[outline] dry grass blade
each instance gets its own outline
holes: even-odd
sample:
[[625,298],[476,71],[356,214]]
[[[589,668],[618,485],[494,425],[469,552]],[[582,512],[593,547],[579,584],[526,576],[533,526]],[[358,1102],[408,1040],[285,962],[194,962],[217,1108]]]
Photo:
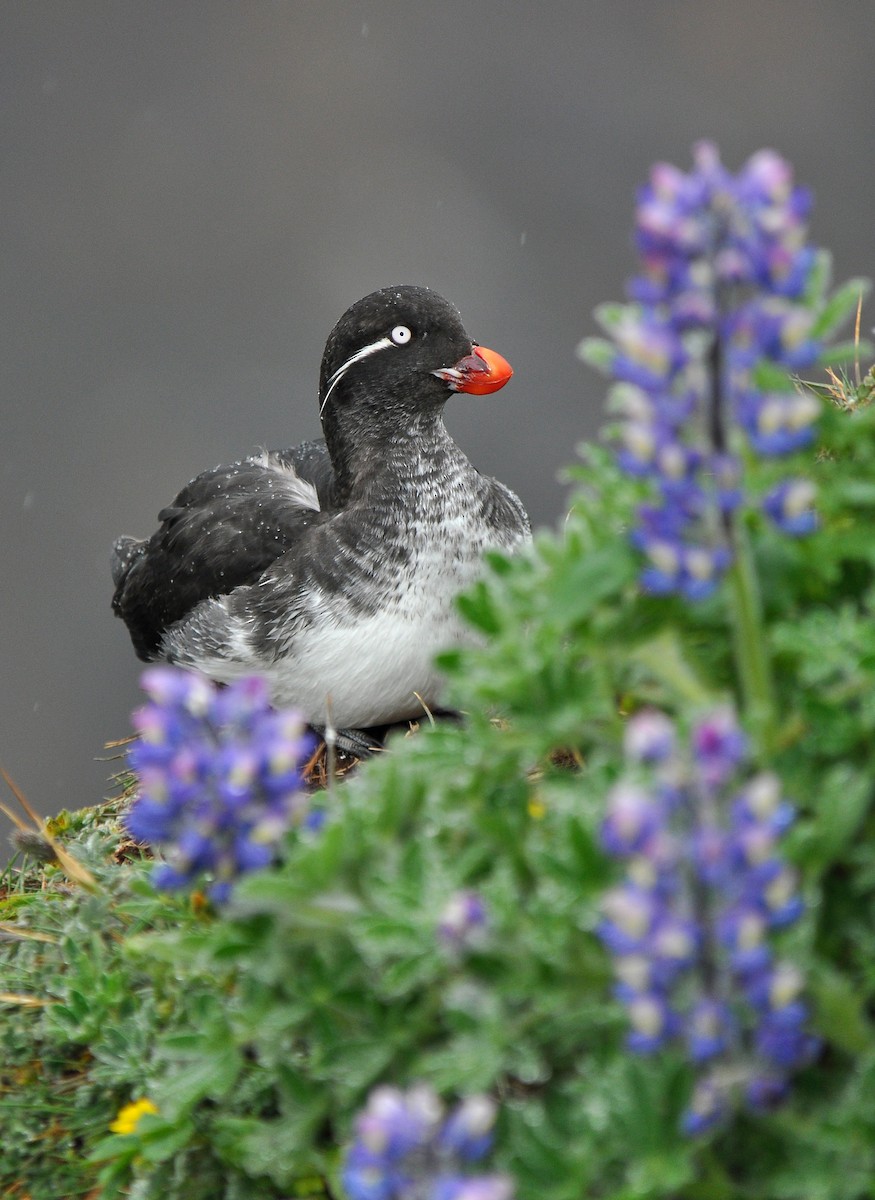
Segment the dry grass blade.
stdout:
[[434,716],[431,710],[420,694],[414,690],[414,695],[421,705],[428,719],[431,728],[434,728],[436,724]]
[[50,1000],[28,995],[21,994],[0,992],[0,1003],[14,1004],[23,1007],[42,1007],[57,1003],[54,999]]
[[0,803],[2,810],[21,831],[35,830],[51,847],[61,867],[67,876],[87,890],[95,893],[101,890],[93,875],[58,842],[48,830],[45,823],[35,811],[5,769],[0,765],[0,774],[31,822],[30,828],[4,804]]
[[108,750],[121,748],[130,745],[138,740],[139,735],[135,733],[129,734],[122,738],[109,740],[104,743],[104,748]]
[[59,939],[52,935],[45,933],[29,929],[13,924],[6,922],[0,922],[0,935],[7,937],[16,939],[37,941],[52,944],[57,944]]

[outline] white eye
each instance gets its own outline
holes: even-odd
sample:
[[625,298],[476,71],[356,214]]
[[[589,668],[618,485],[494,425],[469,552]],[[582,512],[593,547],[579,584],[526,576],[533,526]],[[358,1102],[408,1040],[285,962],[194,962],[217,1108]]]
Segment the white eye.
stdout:
[[390,335],[392,342],[397,345],[403,345],[409,342],[412,337],[412,332],[407,326],[400,325],[393,328]]

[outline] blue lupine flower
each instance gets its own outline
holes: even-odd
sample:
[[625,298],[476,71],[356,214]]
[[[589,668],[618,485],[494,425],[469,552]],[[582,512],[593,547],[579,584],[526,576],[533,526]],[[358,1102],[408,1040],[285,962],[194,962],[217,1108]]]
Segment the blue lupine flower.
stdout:
[[802,998],[804,979],[794,963],[774,962],[769,934],[796,921],[803,909],[794,873],[779,855],[779,841],[793,820],[793,807],[782,797],[779,779],[769,772],[743,778],[749,743],[730,708],[720,708],[694,724],[686,751],[680,746],[674,724],[663,714],[645,710],[628,720],[624,740],[630,775],[616,784],[608,796],[600,837],[607,852],[624,863],[626,877],[604,895],[597,933],[614,958],[615,994],[625,1007],[629,1019],[628,1048],[636,1053],[649,1054],[680,1038],[699,1073],[692,1100],[681,1124],[688,1134],[703,1133],[730,1112],[733,1093],[740,1089],[755,1112],[773,1106],[787,1093],[790,1074],[810,1060],[818,1045],[807,1030],[808,1010]]
[[342,1178],[350,1200],[511,1200],[514,1191],[510,1178],[500,1174],[471,1174],[470,1166],[481,1161],[491,1149],[496,1107],[486,1095],[466,1098],[448,1116],[433,1089],[421,1084],[405,1092],[392,1087],[380,1087],[371,1092],[366,1107],[356,1120],[357,1139],[347,1152]]
[[150,701],[133,714],[132,721],[141,738],[129,749],[129,762],[139,781],[139,793],[125,821],[132,836],[160,850],[166,860],[156,866],[152,879],[159,889],[182,889],[203,875],[211,880],[209,893],[217,902],[227,899],[236,876],[268,865],[275,859],[279,839],[292,824],[308,819],[306,798],[301,789],[300,767],[311,744],[302,720],[296,713],[274,711],[270,706],[264,680],[248,678],[221,689],[200,675],[161,665],[145,670],[141,681]]
[[[742,504],[758,502],[745,494],[739,455],[743,441],[758,456],[785,456],[811,445],[820,405],[812,393],[761,389],[755,370],[762,361],[796,373],[817,361],[822,346],[812,335],[814,315],[802,301],[818,254],[807,242],[806,220],[812,203],[809,192],[794,185],[791,165],[771,150],[755,153],[735,176],[725,170],[712,143],[696,145],[690,173],[658,163],[636,199],[636,240],[641,270],[626,288],[630,303],[601,310],[614,346],[601,342],[593,361],[607,368],[615,381],[610,406],[622,416],[616,431],[618,463],[625,472],[650,481],[658,504],[641,507],[632,538],[647,560],[641,574],[642,587],[654,594],[676,593],[694,602],[712,594],[732,560],[731,516]],[[764,510],[782,531],[799,537],[817,526],[809,499],[804,504],[791,486],[766,496]]]

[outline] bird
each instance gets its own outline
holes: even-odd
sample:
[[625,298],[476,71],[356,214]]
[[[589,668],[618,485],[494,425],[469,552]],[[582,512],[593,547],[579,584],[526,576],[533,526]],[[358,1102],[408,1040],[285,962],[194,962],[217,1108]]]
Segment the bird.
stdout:
[[455,597],[480,577],[485,549],[513,553],[531,539],[530,522],[520,498],[507,486],[477,470],[450,436],[443,421],[444,406],[453,393],[489,394],[503,387],[514,372],[504,357],[471,340],[454,305],[424,286],[396,285],[369,294],[346,310],[327,338],[321,365],[318,398],[323,438],[284,450],[259,452],[199,474],[158,515],[159,527],[149,538],[119,537],[112,549],[113,612],[125,622],[137,655],[145,661],[174,663],[223,683],[254,674],[266,678],[274,706],[296,708],[316,729],[365,730],[416,719],[441,707],[442,677],[434,662],[436,653],[476,640],[455,606]]

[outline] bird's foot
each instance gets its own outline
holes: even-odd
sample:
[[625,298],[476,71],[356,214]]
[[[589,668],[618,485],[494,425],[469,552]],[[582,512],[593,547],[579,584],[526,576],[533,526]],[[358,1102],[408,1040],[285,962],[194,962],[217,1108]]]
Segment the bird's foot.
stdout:
[[[399,731],[409,731],[411,722],[405,721],[399,723],[374,727],[369,731],[354,728],[332,729],[330,733],[336,749],[343,753],[361,759],[368,758],[384,749],[386,737]],[[429,714],[432,721],[447,721],[459,723],[464,719],[462,714],[454,710],[438,709]],[[312,728],[325,743],[329,743],[329,728],[323,725],[313,725]]]
[[336,749],[346,754],[359,758],[368,758],[374,753],[382,750],[383,746],[381,741],[371,736],[363,730],[349,728],[328,730],[325,726],[315,725],[311,726],[320,738],[330,745],[332,740]]

